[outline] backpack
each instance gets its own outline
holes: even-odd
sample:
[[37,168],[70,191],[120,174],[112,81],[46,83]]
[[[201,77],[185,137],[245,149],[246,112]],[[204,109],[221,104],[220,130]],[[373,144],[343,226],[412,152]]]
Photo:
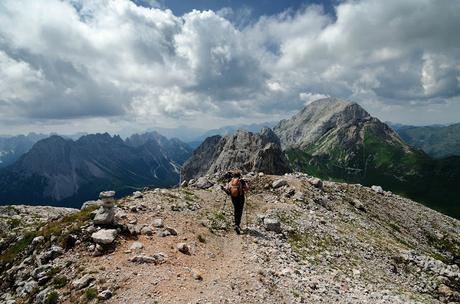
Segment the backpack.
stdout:
[[234,197],[238,197],[242,195],[243,195],[243,186],[242,181],[238,178],[232,178],[230,182],[229,183],[229,191],[231,196]]

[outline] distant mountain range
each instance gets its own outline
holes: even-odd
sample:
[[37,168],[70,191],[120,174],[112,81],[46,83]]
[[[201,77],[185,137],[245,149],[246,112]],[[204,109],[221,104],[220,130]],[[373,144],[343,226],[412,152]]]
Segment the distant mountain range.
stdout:
[[[271,129],[262,127],[267,124],[245,125],[249,130],[234,131],[237,126],[211,130],[205,135],[213,135],[204,140],[195,151],[186,143],[176,138],[169,139],[156,132],[132,135],[125,140],[105,133],[83,136],[76,141],[58,136],[53,136],[37,141],[31,149],[11,165],[0,170],[0,204],[31,203],[78,206],[85,200],[94,199],[100,190],[113,189],[122,195],[145,186],[169,187],[179,183],[181,170],[185,178],[192,178],[225,170],[237,168],[247,171],[258,171],[270,174],[280,174],[292,171],[302,171],[323,178],[367,185],[380,185],[386,189],[405,195],[452,216],[460,218],[460,189],[457,184],[460,179],[460,156],[435,159],[418,148],[429,149],[413,143],[419,141],[437,146],[436,142],[447,142],[444,146],[454,150],[460,124],[444,127],[391,127],[372,116],[356,103],[334,98],[327,98],[313,102],[289,119],[283,120]],[[437,150],[430,154],[437,156],[443,155]],[[401,136],[392,129],[397,129]]]
[[409,126],[402,128],[396,130],[402,139],[409,144],[420,149],[421,149],[434,158],[441,158],[456,155],[460,155],[460,123],[444,126],[423,126],[419,127],[415,126]]
[[[12,164],[20,158],[24,154],[30,150],[35,143],[41,140],[56,134],[38,134],[33,132],[26,135],[6,136],[0,136],[0,168],[6,167]],[[77,134],[66,135],[62,135],[62,137],[71,139],[75,140],[83,136],[88,134],[86,133],[75,133]]]
[[0,168],[10,165],[20,158],[24,153],[28,152],[31,148],[36,142],[49,136],[44,134],[29,133],[28,135],[23,135],[13,136],[5,137],[7,136],[0,137]]
[[55,135],[39,141],[14,164],[0,171],[0,204],[18,203],[78,206],[85,200],[97,198],[97,194],[102,190],[113,189],[120,195],[126,194],[145,186],[167,187],[177,184],[179,180],[180,165],[191,155],[192,149],[187,145],[177,140],[170,140],[156,133],[147,133],[139,135],[134,135],[124,141],[118,136],[111,136],[107,133],[84,136],[75,141]]

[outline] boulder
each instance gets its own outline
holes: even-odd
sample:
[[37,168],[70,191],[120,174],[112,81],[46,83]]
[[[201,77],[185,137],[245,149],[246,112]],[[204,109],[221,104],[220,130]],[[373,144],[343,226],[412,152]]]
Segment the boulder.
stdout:
[[43,243],[45,239],[44,236],[39,236],[35,237],[32,241],[31,245],[33,246],[31,247],[36,247],[38,244]]
[[212,184],[206,177],[201,177],[196,181],[195,186],[198,188],[203,189],[207,189],[213,186],[213,182]]
[[74,287],[77,291],[78,290],[82,289],[88,286],[94,281],[95,281],[95,277],[89,274],[87,274],[82,277],[78,279],[73,281],[72,283],[73,289]]
[[149,263],[158,264],[162,263],[166,259],[166,255],[162,253],[159,253],[152,256],[140,255],[135,256],[129,259],[129,261],[136,263]]
[[372,190],[378,194],[384,195],[384,191],[382,187],[380,186],[373,185],[371,188]]
[[112,190],[110,191],[104,191],[100,192],[99,197],[101,199],[113,198],[115,196],[116,192]]
[[102,200],[96,200],[98,201],[91,200],[89,201],[87,201],[82,205],[81,210],[84,210],[94,206],[101,206],[103,204]]
[[264,228],[268,231],[272,231],[277,233],[281,233],[281,225],[278,219],[270,218],[264,218],[263,220]]
[[22,288],[17,288],[20,289],[16,292],[22,297],[23,297],[30,294],[39,287],[37,282],[33,280],[28,280],[30,281],[25,282]]
[[116,237],[117,237],[117,230],[113,229],[102,229],[92,234],[92,236],[91,236],[94,242],[98,244],[110,244],[114,242]]
[[308,179],[308,182],[316,188],[321,189],[323,188],[323,183],[321,179],[314,177]]
[[141,226],[132,224],[128,224],[127,226],[129,233],[133,235],[137,235],[141,233]]
[[187,255],[191,255],[190,247],[185,243],[178,243],[176,246],[177,250],[182,253]]
[[173,235],[171,236],[175,236],[177,235],[177,231],[175,229],[171,228],[166,228],[162,230],[159,235],[162,237],[170,236]]
[[286,185],[288,184],[286,180],[284,179],[278,179],[274,181],[273,180],[272,187],[272,188],[276,189]]
[[151,227],[147,226],[143,226],[145,227],[142,227],[140,232],[142,233],[140,234],[147,235],[153,235],[153,231]]
[[361,211],[366,211],[364,204],[359,200],[357,199],[353,199],[351,202],[352,205],[357,209]]
[[115,210],[114,208],[110,208],[100,207],[95,213],[95,215],[93,219],[93,223],[96,225],[113,225],[115,221]]
[[138,251],[143,249],[144,247],[144,245],[140,242],[136,242],[132,243],[132,244],[129,249],[131,250]]
[[107,289],[108,290],[105,290],[101,292],[97,295],[97,298],[100,300],[107,300],[111,298],[113,294],[112,291]]
[[296,192],[292,198],[296,201],[303,202],[305,201],[305,195],[301,192]]
[[163,220],[160,218],[156,218],[158,219],[154,219],[152,225],[157,228],[163,228],[164,226]]
[[104,192],[100,192],[99,197],[102,201],[104,207],[108,208],[113,207],[114,198],[115,194],[115,191],[102,191]]
[[142,198],[143,196],[142,192],[138,191],[134,191],[136,192],[133,192],[132,197],[136,199]]
[[63,248],[59,246],[53,245],[50,249],[42,253],[38,258],[40,259],[41,263],[45,264],[50,261],[63,254],[64,252]]
[[59,294],[54,290],[50,287],[47,288],[39,292],[35,298],[35,302],[34,303],[40,304],[51,303],[55,303],[50,301],[51,296],[54,294],[59,298]]

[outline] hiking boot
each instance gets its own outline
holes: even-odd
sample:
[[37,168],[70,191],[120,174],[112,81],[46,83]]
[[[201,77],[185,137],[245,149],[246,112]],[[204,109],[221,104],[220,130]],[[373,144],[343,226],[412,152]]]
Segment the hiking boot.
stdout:
[[234,228],[235,232],[239,235],[241,234],[241,228],[239,226],[235,226]]

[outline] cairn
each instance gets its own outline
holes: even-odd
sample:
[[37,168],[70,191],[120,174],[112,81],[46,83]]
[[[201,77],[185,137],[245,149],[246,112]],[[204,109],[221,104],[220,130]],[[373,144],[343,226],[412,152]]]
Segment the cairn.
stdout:
[[115,220],[115,212],[114,201],[115,191],[104,191],[100,193],[99,197],[102,202],[102,206],[98,209],[94,217],[93,221],[95,225],[113,225]]

